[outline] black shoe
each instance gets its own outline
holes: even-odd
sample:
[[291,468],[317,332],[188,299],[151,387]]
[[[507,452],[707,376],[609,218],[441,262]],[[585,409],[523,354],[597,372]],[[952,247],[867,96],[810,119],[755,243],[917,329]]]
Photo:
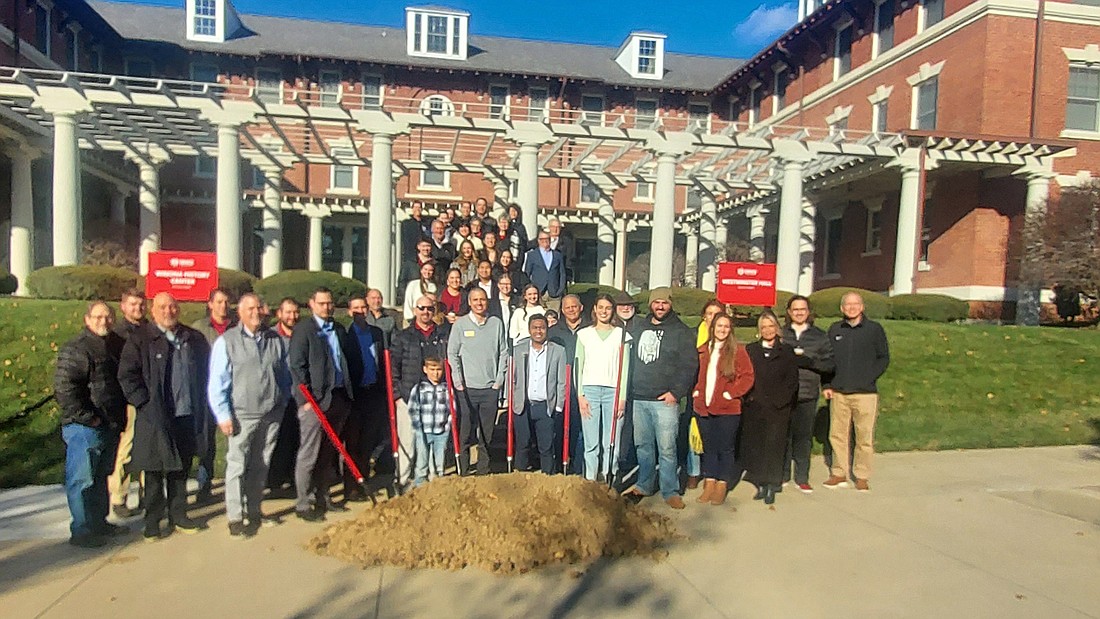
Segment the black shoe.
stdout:
[[345,493],[345,502],[365,502],[369,500],[369,498],[365,492],[361,490],[355,490]]
[[340,513],[341,512],[347,512],[351,509],[347,507],[345,503],[338,503],[329,501],[322,511],[328,511]]
[[205,506],[212,505],[218,501],[213,495],[211,489],[200,489],[196,496],[196,506]]
[[138,509],[131,509],[125,505],[114,505],[111,509],[113,514],[120,519],[126,519],[135,516],[143,510]]
[[770,505],[774,504],[775,500],[775,486],[765,486],[766,492],[763,500],[765,504]]
[[189,518],[170,521],[170,526],[184,534],[191,535],[197,533],[204,528],[201,524]]
[[252,537],[255,533],[242,521],[234,521],[228,523],[228,530],[231,539],[240,540]]
[[[774,484],[776,485],[772,485],[773,492],[777,494],[782,493],[783,489],[783,484]],[[784,484],[786,483],[785,481]]]
[[244,533],[246,537],[254,537],[258,532],[261,526],[261,521],[253,521],[249,520],[244,526]]
[[308,522],[321,522],[325,521],[325,516],[322,511],[315,509],[308,509],[310,510],[300,511],[296,510],[295,513],[298,519]]
[[108,539],[100,535],[92,534],[82,535],[72,536],[69,541],[69,544],[77,547],[89,549],[100,548],[104,546],[108,543]]
[[113,537],[126,535],[130,533],[130,529],[126,527],[104,522],[96,528],[98,533],[104,536]]
[[156,542],[161,536],[161,530],[158,523],[158,525],[146,526],[143,531],[143,540],[147,543]]
[[765,499],[768,494],[768,485],[759,485],[756,493],[753,497],[753,500],[760,500]]

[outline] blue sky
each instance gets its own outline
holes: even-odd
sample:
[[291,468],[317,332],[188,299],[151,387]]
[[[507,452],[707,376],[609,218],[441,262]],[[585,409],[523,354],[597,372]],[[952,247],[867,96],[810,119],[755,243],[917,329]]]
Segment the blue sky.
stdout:
[[[546,2],[530,0],[411,0],[404,2],[389,0],[232,0],[239,12],[394,26],[403,26],[404,6],[425,4],[443,4],[471,12],[471,30],[475,34],[562,41],[615,46],[622,42],[630,31],[644,29],[668,34],[667,49],[675,52],[748,58],[795,23],[797,2],[788,0],[688,0],[678,5],[667,0],[634,0],[630,2],[599,0],[561,0]],[[147,4],[182,6],[184,0],[122,0]]]

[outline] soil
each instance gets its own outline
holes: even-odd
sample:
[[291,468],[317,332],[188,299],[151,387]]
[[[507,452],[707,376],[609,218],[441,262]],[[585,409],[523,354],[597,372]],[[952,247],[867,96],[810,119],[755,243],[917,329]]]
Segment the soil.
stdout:
[[479,477],[446,477],[432,481],[408,494],[367,509],[355,519],[332,525],[306,544],[308,548],[319,554],[335,557],[361,566],[390,565],[411,568],[439,568],[456,570],[472,566],[499,573],[521,573],[546,565],[587,564],[599,558],[638,555],[658,559],[667,556],[667,546],[678,537],[668,517],[643,509],[608,491],[607,486],[574,476],[546,476],[535,472]]

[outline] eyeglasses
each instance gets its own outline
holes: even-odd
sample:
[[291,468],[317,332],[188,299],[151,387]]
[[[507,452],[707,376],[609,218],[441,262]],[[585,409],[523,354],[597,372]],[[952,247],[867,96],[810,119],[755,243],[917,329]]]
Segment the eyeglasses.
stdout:
[[415,306],[416,309],[420,311],[427,311],[434,310],[434,307],[430,306]]

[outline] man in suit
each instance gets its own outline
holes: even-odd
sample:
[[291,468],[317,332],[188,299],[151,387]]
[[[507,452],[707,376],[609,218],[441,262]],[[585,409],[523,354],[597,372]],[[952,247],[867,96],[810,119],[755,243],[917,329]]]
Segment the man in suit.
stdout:
[[564,347],[547,340],[548,323],[544,314],[533,314],[528,321],[530,338],[517,345],[513,353],[515,382],[512,386],[516,453],[516,468],[520,471],[527,471],[532,434],[536,440],[541,472],[548,475],[555,473],[557,461],[556,448],[565,400],[566,363]]
[[447,234],[447,226],[442,219],[435,219],[431,225],[431,236],[429,240],[431,244],[431,257],[436,263],[438,269],[445,270],[451,263],[455,257],[454,247],[451,243]]
[[573,282],[574,254],[574,245],[572,236],[567,232],[563,232],[561,222],[556,218],[552,218],[548,221],[547,228],[550,238],[550,248],[561,253],[563,260],[567,281]]
[[540,230],[537,237],[537,247],[528,251],[525,256],[523,269],[530,282],[538,288],[542,296],[542,303],[547,309],[560,310],[561,300],[566,288],[566,274],[563,256],[560,252],[550,248],[551,239],[550,234],[545,230]]
[[336,449],[326,437],[320,421],[298,386],[306,385],[338,436],[351,413],[355,387],[361,379],[362,359],[357,339],[349,337],[343,326],[333,320],[334,306],[332,291],[323,287],[315,290],[308,301],[313,317],[296,325],[290,342],[289,363],[294,385],[292,391],[299,408],[300,441],[295,470],[296,502],[295,510],[298,518],[311,522],[323,521],[325,511],[346,509],[332,504],[329,494],[336,457]]
[[[354,404],[342,435],[348,451],[362,472],[368,471],[371,458],[376,447],[382,444],[387,432],[388,423],[384,384],[383,351],[387,343],[385,333],[377,326],[370,323],[370,308],[367,300],[362,297],[353,297],[348,304],[348,314],[352,320],[348,335],[357,342],[361,357],[361,378],[354,386]],[[347,466],[344,471],[345,500],[362,501],[368,499],[362,489],[356,487],[356,481]]]

